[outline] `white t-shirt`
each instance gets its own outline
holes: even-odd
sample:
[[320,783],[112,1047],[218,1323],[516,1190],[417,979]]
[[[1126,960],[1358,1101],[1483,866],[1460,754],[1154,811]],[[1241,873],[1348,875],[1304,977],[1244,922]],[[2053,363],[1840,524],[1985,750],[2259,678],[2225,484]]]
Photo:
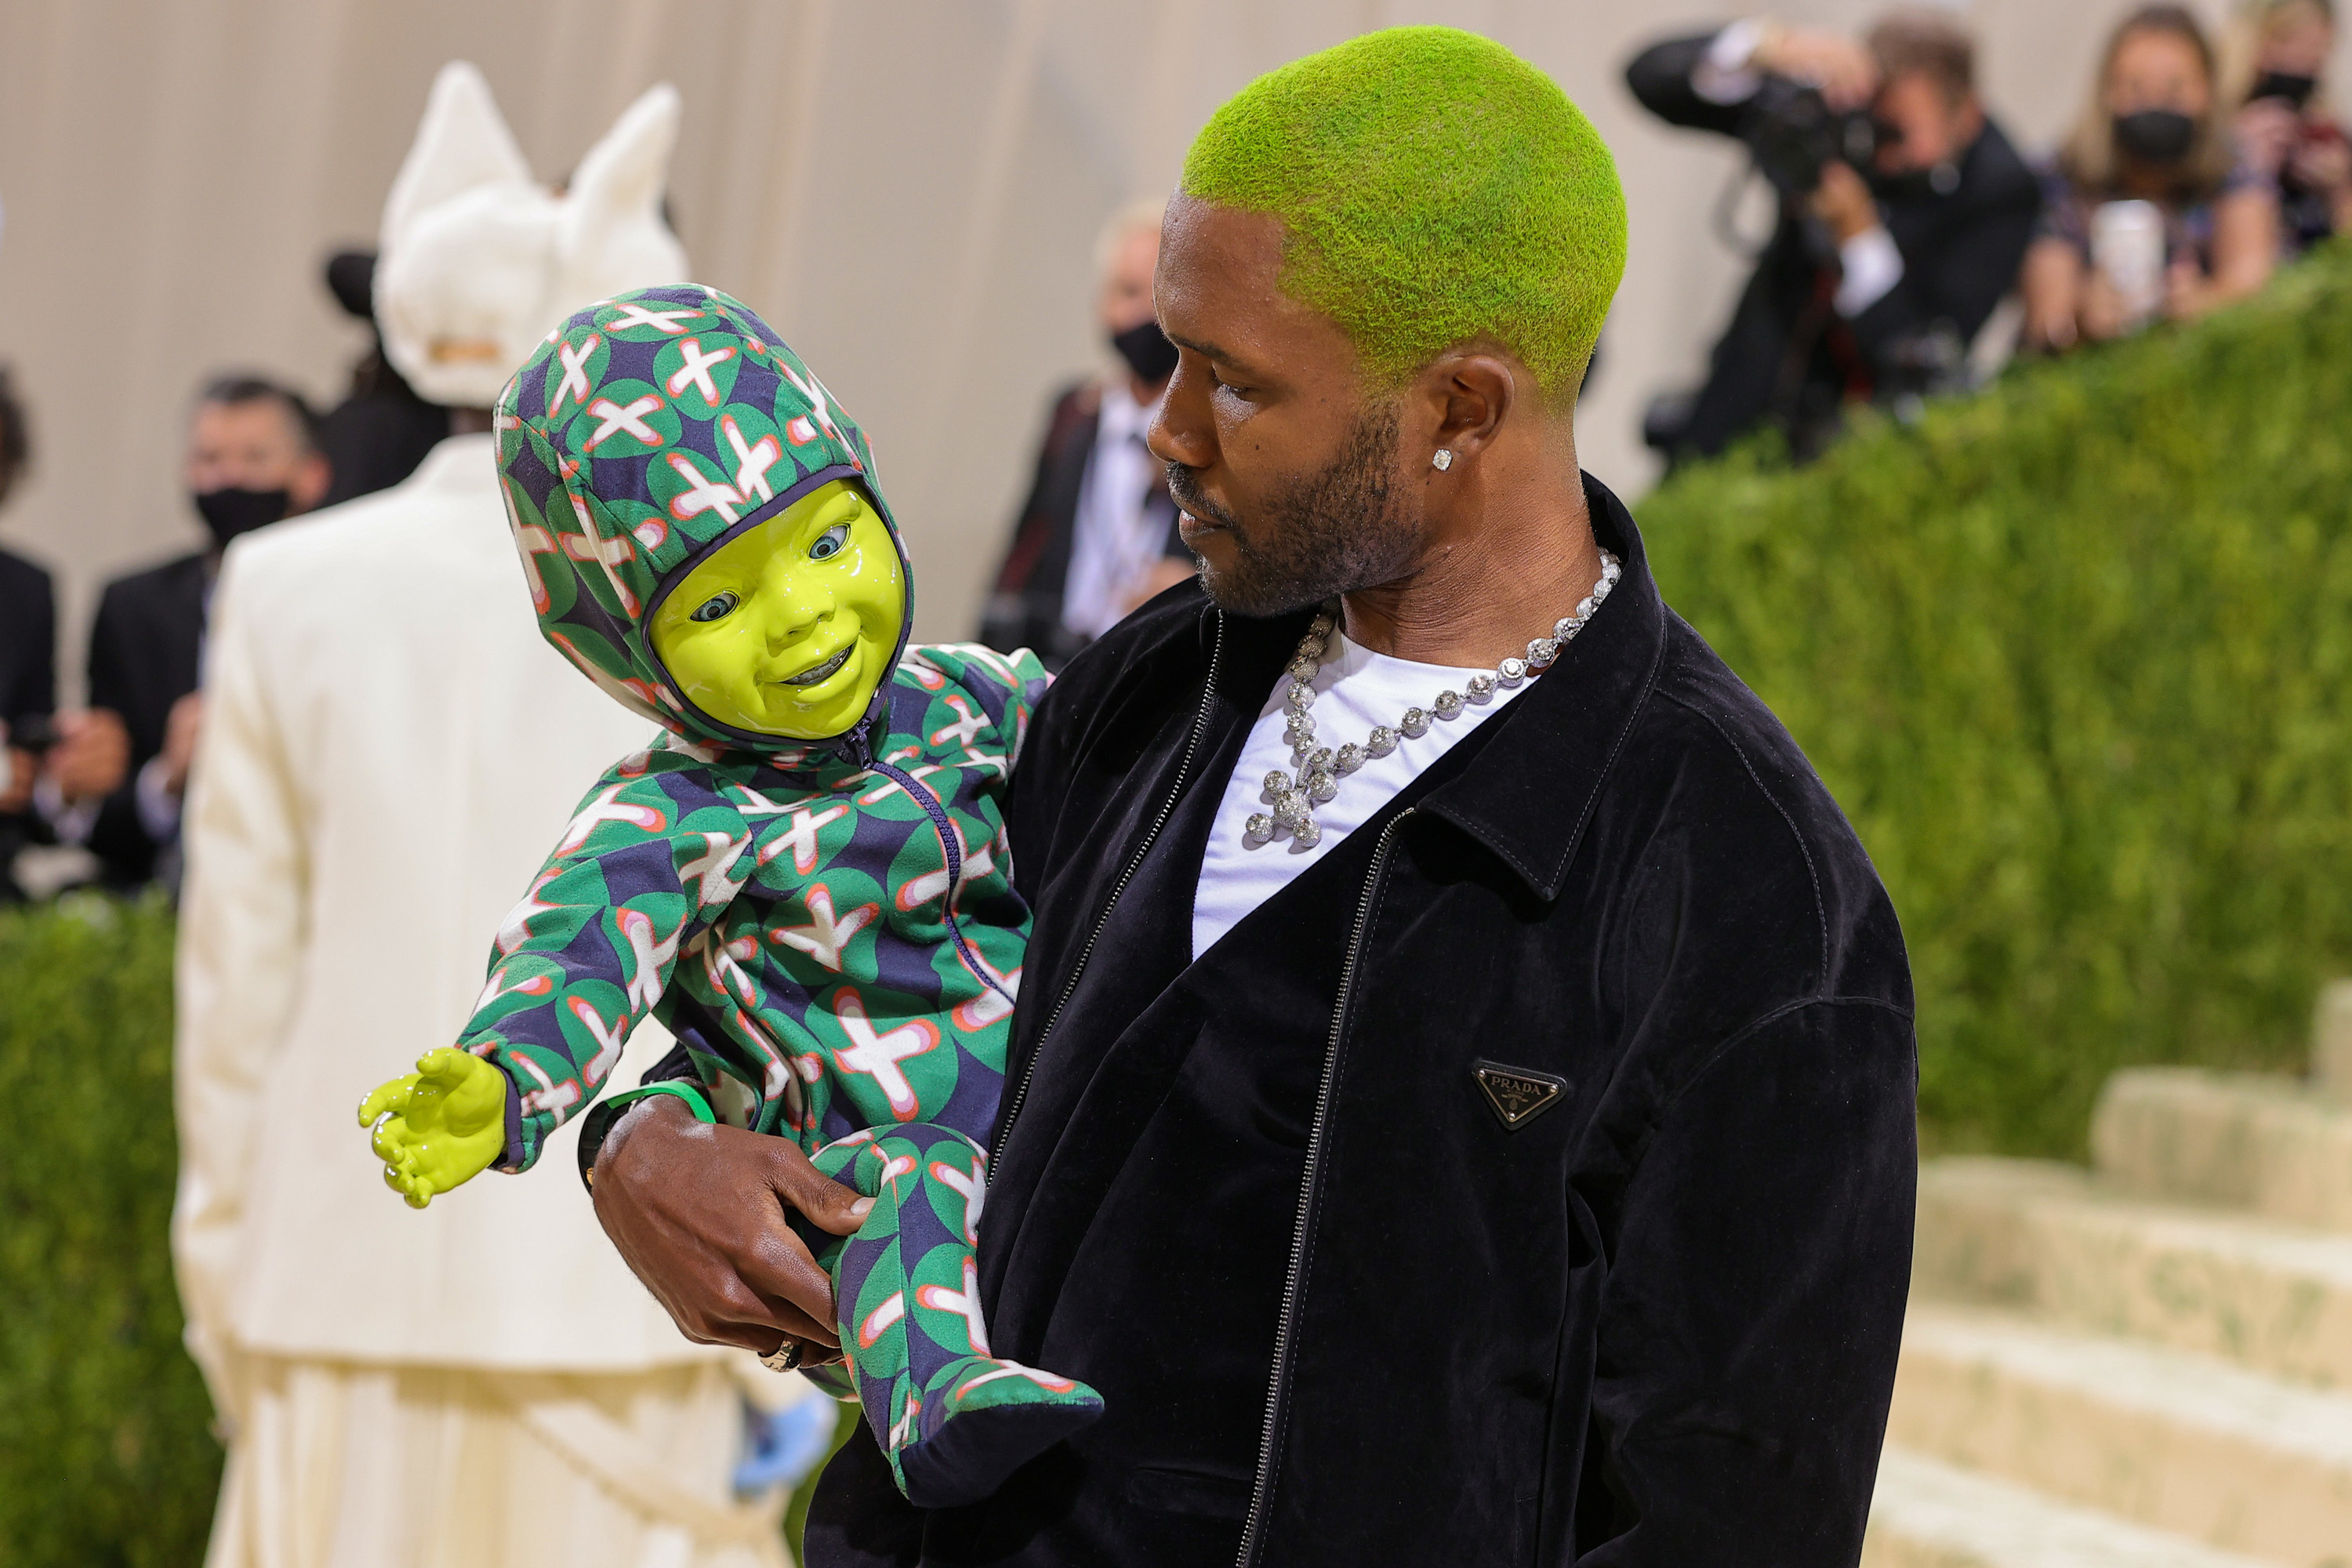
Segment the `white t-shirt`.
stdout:
[[[1331,651],[1312,682],[1318,746],[1361,745],[1375,724],[1395,728],[1408,707],[1433,712],[1428,731],[1419,738],[1402,737],[1395,750],[1339,778],[1336,797],[1313,808],[1321,836],[1313,848],[1301,849],[1286,831],[1265,844],[1249,844],[1244,834],[1248,816],[1273,809],[1263,785],[1266,773],[1277,768],[1295,779],[1292,750],[1285,736],[1289,676],[1280,678],[1253,727],[1222,798],[1202,867],[1193,909],[1192,952],[1197,956],[1369,818],[1473,729],[1538,679],[1532,675],[1515,689],[1497,686],[1486,704],[1471,701],[1465,693],[1468,678],[1493,670],[1421,664],[1375,653],[1334,632]],[[1462,711],[1451,721],[1436,718],[1431,705],[1447,689],[1465,695]]]

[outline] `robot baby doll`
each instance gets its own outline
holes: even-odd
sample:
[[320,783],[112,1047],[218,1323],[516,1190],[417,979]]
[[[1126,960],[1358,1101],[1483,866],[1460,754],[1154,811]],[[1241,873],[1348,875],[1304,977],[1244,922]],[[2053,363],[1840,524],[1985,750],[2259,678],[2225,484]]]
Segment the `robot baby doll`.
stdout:
[[1029,913],[1011,883],[999,805],[1045,672],[1034,658],[966,647],[908,647],[911,577],[863,434],[765,322],[725,293],[687,285],[635,291],[576,312],[506,387],[495,416],[502,485],[534,605],[546,638],[601,689],[664,726],[650,748],[620,760],[596,783],[497,938],[487,986],[454,1048],[436,1049],[361,1106],[389,1184],[418,1207],[488,1167],[527,1168],[552,1130],[595,1098],[636,1023],[658,1016],[687,1049],[696,1078],[660,1089],[687,1099],[698,1115],[796,1140],[821,1169],[877,1201],[858,1231],[818,1252],[835,1281],[847,1380],[907,1496],[925,1508],[977,1500],[1020,1464],[1100,1414],[1090,1387],[990,1355],[972,1262],[989,1129],[997,1107]]

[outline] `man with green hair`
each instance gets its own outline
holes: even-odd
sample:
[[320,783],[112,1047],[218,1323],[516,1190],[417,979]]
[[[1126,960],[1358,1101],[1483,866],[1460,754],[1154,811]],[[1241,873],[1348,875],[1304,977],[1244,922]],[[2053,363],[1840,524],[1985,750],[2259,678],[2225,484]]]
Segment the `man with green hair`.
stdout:
[[[1626,509],[1577,466],[1574,397],[1624,258],[1624,209],[1608,150],[1553,83],[1496,44],[1445,28],[1401,28],[1357,38],[1254,82],[1200,133],[1166,218],[1155,300],[1181,361],[1150,430],[1202,568],[1077,657],[1038,710],[1005,806],[1017,882],[1034,910],[978,1240],[978,1292],[999,1352],[1085,1379],[1106,1401],[1101,1420],[1018,1469],[991,1500],[928,1517],[905,1507],[870,1439],[855,1437],[824,1474],[805,1548],[813,1568],[923,1564],[1852,1564],[1858,1555],[1901,1332],[1916,1168],[1911,987],[1895,916],[1859,844],[1785,731],[1660,598]],[[794,1245],[775,1210],[810,1189],[790,1146],[720,1160],[673,1109],[648,1101],[604,1144],[594,1192],[609,1234],[705,1336],[767,1348],[796,1315],[773,1259]]]

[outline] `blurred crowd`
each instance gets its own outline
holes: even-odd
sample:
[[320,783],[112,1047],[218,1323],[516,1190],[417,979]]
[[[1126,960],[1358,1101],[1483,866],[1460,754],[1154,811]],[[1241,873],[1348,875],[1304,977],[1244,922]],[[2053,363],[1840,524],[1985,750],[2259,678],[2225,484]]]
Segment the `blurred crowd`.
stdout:
[[[290,384],[249,371],[214,376],[194,392],[184,434],[181,470],[191,510],[205,531],[202,547],[107,582],[100,593],[86,646],[86,703],[59,709],[55,595],[47,572],[3,549],[0,552],[0,902],[85,881],[129,893],[154,882],[177,889],[181,808],[204,713],[200,678],[213,589],[226,548],[236,537],[296,515],[401,482],[450,430],[450,413],[420,398],[388,363],[376,339],[353,369],[346,397],[323,416]],[[10,380],[0,374],[0,505],[32,463],[34,444],[29,417]],[[371,323],[372,254],[351,251],[329,261],[325,282],[348,312]]]
[[1948,11],[1890,12],[1859,38],[1751,18],[1647,47],[1627,67],[1627,83],[1644,108],[1671,124],[1738,139],[1748,154],[1743,176],[1769,187],[1776,219],[1754,249],[1755,266],[1699,386],[1658,396],[1648,409],[1643,437],[1674,462],[1711,456],[1761,427],[1778,430],[1801,460],[1822,449],[1857,402],[1895,407],[1975,384],[2011,353],[2057,354],[2164,320],[2185,321],[2260,290],[2280,264],[2352,223],[2352,152],[2323,79],[2337,26],[2334,0],[2244,0],[2217,41],[2189,8],[2163,3],[2133,10],[2107,36],[2063,142],[2037,159],[2018,149],[1979,95],[1972,37]]
[[[1759,429],[1777,430],[1800,460],[1822,450],[1858,403],[1906,410],[1924,397],[1975,386],[2011,354],[2049,355],[2202,313],[2261,289],[2279,265],[2352,223],[2352,152],[2324,79],[2337,26],[2334,0],[2245,0],[2218,39],[2184,6],[2151,4],[2128,14],[2105,40],[2065,139],[2038,157],[2014,144],[1979,93],[1973,38],[1947,10],[1892,11],[1858,37],[1752,17],[1646,47],[1627,66],[1626,81],[1642,106],[1670,124],[1735,139],[1746,152],[1740,188],[1726,193],[1717,227],[1753,256],[1753,269],[1713,351],[1704,383],[1653,400],[1643,436],[1674,463],[1711,456]],[[261,374],[222,374],[196,391],[186,425],[183,474],[204,546],[105,584],[88,634],[85,704],[60,710],[52,584],[35,564],[0,550],[0,900],[88,880],[119,891],[177,883],[179,814],[204,709],[200,680],[211,592],[226,543],[241,533],[403,481],[451,427],[450,412],[418,396],[383,354],[380,337],[354,368],[345,399],[321,416],[292,387]],[[1151,279],[1160,222],[1156,200],[1116,213],[1097,243],[1098,328],[1117,370],[1071,385],[1053,404],[978,631],[992,647],[1036,648],[1053,668],[1192,568],[1144,427],[1177,355],[1152,319]],[[0,375],[0,503],[33,458],[26,411]],[[352,315],[371,321],[373,255],[354,251],[329,262],[325,284]],[[1773,217],[1762,234],[1739,234],[1736,198],[1751,181],[1769,191]]]

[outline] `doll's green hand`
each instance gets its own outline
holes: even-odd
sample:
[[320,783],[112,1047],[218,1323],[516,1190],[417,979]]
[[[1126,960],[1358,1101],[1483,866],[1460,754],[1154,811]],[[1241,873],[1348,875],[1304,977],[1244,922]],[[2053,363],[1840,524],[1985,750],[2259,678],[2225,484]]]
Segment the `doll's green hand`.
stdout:
[[510,1089],[505,1074],[487,1060],[453,1047],[441,1047],[419,1058],[416,1073],[383,1083],[370,1093],[358,1110],[360,1125],[373,1129],[373,1148],[384,1163],[384,1180],[414,1207],[424,1208],[434,1194],[456,1188],[495,1163],[505,1144],[505,1097]]

